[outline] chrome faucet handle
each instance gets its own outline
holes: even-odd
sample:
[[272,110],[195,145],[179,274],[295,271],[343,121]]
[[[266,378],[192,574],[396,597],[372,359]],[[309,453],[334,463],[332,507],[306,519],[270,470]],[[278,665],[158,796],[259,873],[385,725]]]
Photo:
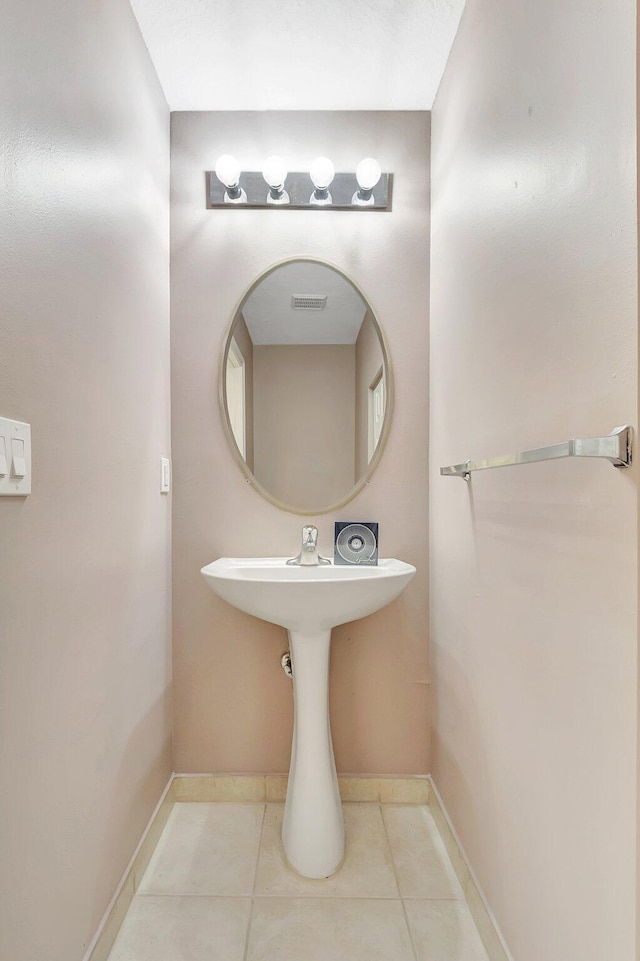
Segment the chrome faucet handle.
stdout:
[[317,549],[318,531],[317,527],[310,525],[305,525],[302,529],[302,543],[299,555],[286,561],[287,565],[304,566],[311,566],[330,565],[332,560],[320,556]]
[[302,527],[302,545],[304,550],[308,551],[317,550],[318,529],[314,526],[311,525]]

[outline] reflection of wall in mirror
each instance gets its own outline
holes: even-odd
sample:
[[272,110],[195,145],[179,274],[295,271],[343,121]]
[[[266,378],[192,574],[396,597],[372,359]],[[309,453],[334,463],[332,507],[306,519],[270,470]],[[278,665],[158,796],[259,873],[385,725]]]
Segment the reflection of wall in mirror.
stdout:
[[254,442],[253,389],[253,353],[254,347],[243,316],[239,313],[233,331],[233,336],[243,357],[245,369],[244,384],[245,395],[244,399],[245,421],[245,460],[250,470],[254,470]]
[[356,387],[355,444],[355,475],[358,480],[366,473],[369,463],[370,403],[373,398],[371,389],[375,384],[383,364],[383,357],[379,337],[370,311],[366,312],[355,346]]
[[354,458],[355,424],[354,403],[355,345],[291,345],[263,346],[255,345],[253,357],[254,403],[254,472],[257,479],[271,495],[286,504],[312,509],[341,501],[354,485]]

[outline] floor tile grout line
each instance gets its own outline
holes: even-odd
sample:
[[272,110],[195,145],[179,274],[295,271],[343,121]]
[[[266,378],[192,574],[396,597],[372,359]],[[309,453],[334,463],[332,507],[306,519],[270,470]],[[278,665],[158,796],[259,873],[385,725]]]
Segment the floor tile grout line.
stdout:
[[413,933],[410,926],[405,904],[400,892],[400,885],[393,852],[393,848],[382,808],[382,804],[380,804],[380,811],[384,833],[391,858],[393,872],[400,897],[400,902],[406,928],[408,934],[414,961],[418,961],[417,949],[414,940]]
[[186,893],[146,892],[138,896],[142,898],[195,898],[233,900],[246,900],[251,899],[256,901],[265,900],[315,900],[319,901],[340,900],[379,901],[417,901],[455,903],[466,903],[464,898],[456,898],[417,896],[389,896],[354,894],[333,894],[327,895],[313,892],[309,894],[297,893],[257,894],[253,895],[232,893],[222,894],[196,893]]
[[417,951],[416,945],[414,939],[413,932],[409,920],[404,900],[401,899],[402,910],[411,945],[412,951],[415,961],[419,961]]
[[398,892],[398,896],[401,900],[402,895],[399,878],[393,851],[393,848],[384,815],[383,806],[381,802],[379,805],[381,818],[383,826],[383,830],[390,856],[394,878]]
[[[263,806],[263,813],[258,843],[254,874],[249,910],[243,955],[243,961],[247,961],[248,955],[254,907],[254,898],[257,881],[258,869],[262,847],[267,808],[266,800]],[[266,794],[266,777],[265,779],[265,796]]]
[[249,911],[244,945],[243,954],[243,961],[247,961],[249,947],[251,928],[253,917],[253,912],[254,902],[253,898],[249,898]]
[[448,897],[440,895],[439,896],[417,895],[407,895],[402,897],[403,900],[408,901],[422,901],[437,902],[439,901],[455,903],[468,903],[463,892],[462,896],[452,896]]
[[461,903],[461,899],[450,898],[408,897],[404,898],[378,895],[372,896],[357,894],[333,894],[329,895],[315,894],[270,894],[258,895],[234,894],[171,893],[147,893],[139,896],[143,898],[193,898],[229,900],[245,900],[252,899],[257,901],[264,900],[315,900],[319,901],[340,900],[379,901],[396,901],[400,900],[453,903]]
[[255,867],[251,895],[254,896],[257,882],[258,869],[262,847],[266,817],[267,809],[266,801],[263,805],[263,813],[261,823],[257,853],[255,863]]
[[196,898],[215,900],[249,900],[253,896],[249,894],[219,894],[197,893],[174,893],[146,893],[139,896],[142,898],[164,898],[168,899],[177,898],[189,898],[198,899]]

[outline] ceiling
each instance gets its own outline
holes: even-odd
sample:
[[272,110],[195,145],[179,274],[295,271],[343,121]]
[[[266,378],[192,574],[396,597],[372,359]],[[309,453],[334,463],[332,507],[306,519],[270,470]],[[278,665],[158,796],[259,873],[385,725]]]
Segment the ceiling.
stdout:
[[[312,262],[293,262],[279,267],[258,284],[245,303],[242,311],[253,345],[314,344],[355,344],[367,306],[353,286],[338,272],[324,265]],[[328,296],[324,310],[297,310],[292,308],[291,296]]]
[[427,110],[431,109],[466,0],[257,0],[130,0],[171,110]]

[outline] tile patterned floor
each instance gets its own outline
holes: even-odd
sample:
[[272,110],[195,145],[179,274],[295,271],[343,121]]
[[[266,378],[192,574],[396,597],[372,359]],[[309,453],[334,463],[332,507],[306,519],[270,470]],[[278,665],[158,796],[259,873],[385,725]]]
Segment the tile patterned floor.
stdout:
[[332,878],[321,881],[305,880],[287,867],[280,842],[283,803],[176,803],[112,950],[109,961],[489,961],[428,806],[361,803],[344,803],[346,854],[342,869]]

